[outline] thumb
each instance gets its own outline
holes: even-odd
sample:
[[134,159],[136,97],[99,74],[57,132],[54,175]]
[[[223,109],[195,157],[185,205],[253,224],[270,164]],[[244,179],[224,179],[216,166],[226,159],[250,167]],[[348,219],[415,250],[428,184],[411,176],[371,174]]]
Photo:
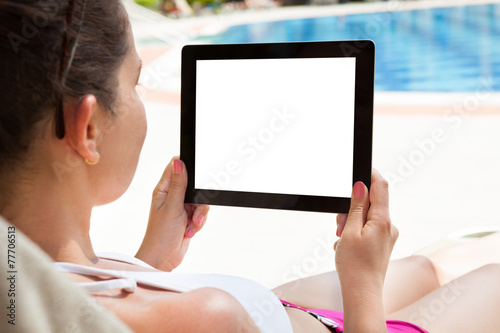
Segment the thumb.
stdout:
[[165,204],[167,209],[171,211],[176,214],[181,214],[184,210],[185,194],[187,186],[187,172],[184,163],[178,159],[173,159],[173,169],[172,176]]
[[363,227],[366,222],[366,219],[369,206],[369,201],[368,190],[364,183],[359,181],[354,184],[352,192],[350,210],[345,225],[344,230],[349,230],[351,229],[360,231]]

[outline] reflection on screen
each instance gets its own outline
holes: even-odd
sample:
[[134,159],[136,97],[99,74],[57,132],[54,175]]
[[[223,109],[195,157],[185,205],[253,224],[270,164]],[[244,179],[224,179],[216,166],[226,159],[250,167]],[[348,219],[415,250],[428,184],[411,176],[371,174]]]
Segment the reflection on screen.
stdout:
[[195,189],[201,189],[327,196],[350,197],[352,182],[355,84],[355,58],[293,58],[285,59],[197,60],[196,72],[196,112]]

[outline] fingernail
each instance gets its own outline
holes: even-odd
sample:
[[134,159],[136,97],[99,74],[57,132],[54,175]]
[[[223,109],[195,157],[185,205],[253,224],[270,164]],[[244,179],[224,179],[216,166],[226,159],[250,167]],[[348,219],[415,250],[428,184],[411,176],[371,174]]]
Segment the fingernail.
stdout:
[[356,182],[353,189],[353,193],[355,198],[363,198],[364,194],[364,187],[365,187],[363,182],[359,181],[357,182]]
[[344,228],[343,226],[339,226],[337,229],[336,235],[337,237],[341,237],[343,232]]
[[339,237],[341,237],[343,233],[343,231],[345,228],[345,226],[343,226],[339,228]]
[[202,221],[204,217],[202,216],[204,215],[200,215],[195,222],[195,223],[197,226],[201,226]]
[[174,173],[178,174],[182,173],[182,167],[183,169],[182,163],[181,161],[176,159],[175,161],[174,159]]
[[194,236],[195,232],[196,231],[192,228],[190,228],[186,233],[186,237],[188,238],[192,238]]

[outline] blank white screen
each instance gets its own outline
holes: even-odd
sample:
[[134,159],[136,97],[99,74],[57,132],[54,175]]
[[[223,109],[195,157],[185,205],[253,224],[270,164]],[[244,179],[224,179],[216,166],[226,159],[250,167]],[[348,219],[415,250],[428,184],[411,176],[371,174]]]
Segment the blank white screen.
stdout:
[[201,189],[345,197],[350,197],[352,184],[355,81],[355,58],[295,58],[285,59],[197,60],[196,94],[195,189]]

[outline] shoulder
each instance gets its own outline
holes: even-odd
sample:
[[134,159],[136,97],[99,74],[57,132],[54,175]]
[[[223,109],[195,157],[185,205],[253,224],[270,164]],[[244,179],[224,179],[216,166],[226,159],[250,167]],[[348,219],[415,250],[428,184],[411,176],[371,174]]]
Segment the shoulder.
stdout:
[[221,290],[213,288],[202,288],[184,293],[166,293],[159,291],[153,293],[147,292],[142,295],[130,295],[133,299],[126,301],[127,297],[113,301],[106,301],[102,304],[108,307],[132,329],[136,332],[174,332],[178,333],[187,332],[197,332],[202,333],[207,332],[259,332],[250,316],[238,301],[231,295]]
[[175,298],[163,303],[164,308],[173,309],[179,312],[184,320],[180,320],[178,329],[173,331],[178,332],[257,332],[254,323],[246,311],[238,301],[231,295],[221,290],[213,288],[203,288],[182,294],[177,294]]

